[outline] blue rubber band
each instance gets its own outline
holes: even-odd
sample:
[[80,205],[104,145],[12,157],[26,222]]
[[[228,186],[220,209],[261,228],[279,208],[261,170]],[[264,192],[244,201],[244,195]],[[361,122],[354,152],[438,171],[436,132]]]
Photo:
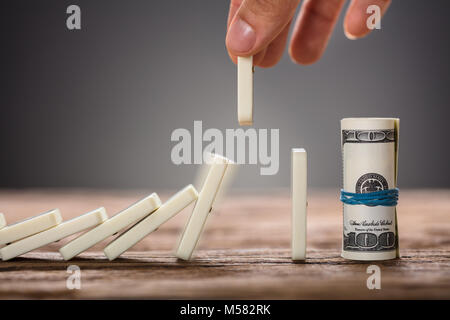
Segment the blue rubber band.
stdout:
[[399,195],[399,188],[384,190],[374,192],[366,193],[355,193],[347,192],[341,189],[341,194],[340,199],[344,204],[353,205],[379,206],[396,206],[398,201]]

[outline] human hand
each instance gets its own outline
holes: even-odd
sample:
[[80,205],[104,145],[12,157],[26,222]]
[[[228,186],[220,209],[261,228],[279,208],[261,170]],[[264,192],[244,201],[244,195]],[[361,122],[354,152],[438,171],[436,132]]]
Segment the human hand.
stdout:
[[[286,43],[290,25],[300,0],[231,0],[227,26],[226,47],[231,58],[236,64],[237,56],[253,56],[254,65],[262,67],[272,67],[281,59]],[[294,28],[289,46],[289,53],[292,60],[297,63],[306,65],[311,64],[319,60],[326,48],[329,39],[344,4],[345,0],[304,0]],[[391,0],[352,0],[346,14],[344,25],[344,32],[349,39],[356,39],[366,36],[370,31],[366,25],[367,14],[366,10],[369,5],[379,5],[382,16],[390,5]]]

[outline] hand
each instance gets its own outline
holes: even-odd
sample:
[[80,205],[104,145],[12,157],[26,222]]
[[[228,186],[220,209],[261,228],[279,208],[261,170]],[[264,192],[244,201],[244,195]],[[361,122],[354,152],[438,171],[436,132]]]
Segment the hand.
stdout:
[[[282,56],[286,43],[290,25],[300,0],[231,0],[228,19],[226,42],[228,52],[232,60],[236,63],[238,56],[254,56],[254,65],[262,67],[270,67],[275,65]],[[304,0],[293,31],[289,47],[289,54],[294,62],[305,65],[313,63],[320,59],[326,47],[328,40],[331,35],[345,0]],[[379,5],[382,15],[387,9],[391,0],[352,0],[345,17],[344,26],[344,32],[349,39],[355,39],[363,37],[370,32],[366,25],[367,14],[366,10],[369,5]]]

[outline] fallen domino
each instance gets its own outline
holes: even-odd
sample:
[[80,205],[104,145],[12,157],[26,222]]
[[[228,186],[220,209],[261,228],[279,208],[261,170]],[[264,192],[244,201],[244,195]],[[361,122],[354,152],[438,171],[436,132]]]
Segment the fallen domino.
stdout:
[[292,149],[291,154],[292,157],[291,162],[292,171],[291,190],[292,212],[292,249],[292,260],[305,260],[306,256],[306,222],[307,200],[307,152],[303,149]]
[[122,234],[105,247],[104,252],[109,260],[113,260],[140,241],[146,236],[160,227],[164,223],[174,216],[198,198],[197,190],[191,185],[187,186],[174,195],[153,213]]
[[225,173],[230,160],[220,156],[216,155],[211,162],[209,172],[204,182],[193,211],[183,232],[175,256],[184,260],[190,260],[200,237],[204,226],[210,211],[211,211],[215,198],[219,190]]
[[0,213],[0,229],[1,229],[6,226],[6,221],[4,216],[3,213]]
[[[6,224],[6,220],[3,214],[1,212],[0,215],[0,229],[1,229],[5,227],[7,223]],[[0,249],[1,248],[5,245],[0,245]]]
[[253,57],[251,56],[249,57],[238,57],[237,60],[238,86],[237,90],[238,100],[238,121],[240,125],[253,125]]
[[147,216],[153,212],[161,206],[161,202],[157,194],[154,193],[139,201],[115,215],[93,229],[87,232],[60,248],[59,252],[65,260],[69,260],[93,246],[123,229],[128,226],[133,224]]
[[16,223],[5,227],[0,230],[0,246],[11,243],[16,241],[33,235],[46,230],[55,226],[62,222],[62,218],[59,209],[55,209],[36,216]]
[[108,218],[104,208],[102,207],[95,210],[65,222],[64,222],[44,231],[18,241],[0,249],[0,255],[4,261],[14,258],[28,252],[56,241],[58,241],[66,237],[80,232],[98,225],[105,221]]

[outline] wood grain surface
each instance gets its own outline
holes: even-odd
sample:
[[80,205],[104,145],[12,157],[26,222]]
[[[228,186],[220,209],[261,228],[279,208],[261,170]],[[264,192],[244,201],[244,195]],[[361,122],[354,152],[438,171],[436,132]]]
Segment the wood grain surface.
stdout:
[[[192,207],[187,208],[112,263],[103,256],[102,249],[112,238],[99,244],[71,261],[63,261],[57,250],[75,235],[7,262],[0,262],[0,298],[54,298],[58,299],[111,298],[274,299],[450,299],[450,190],[402,190],[398,207],[401,259],[381,262],[363,263],[341,259],[340,254],[342,235],[342,210],[337,190],[312,190],[309,195],[307,261],[294,264],[290,259],[290,202],[288,190],[230,195],[211,213],[193,262],[178,261],[172,253]],[[0,195],[0,212],[4,213],[9,224],[56,207],[60,209],[65,220],[102,206],[111,216],[152,191],[41,190],[1,190]],[[381,290],[368,290],[366,268],[374,263],[381,268]],[[69,290],[66,286],[68,265],[78,265],[81,270],[81,290]],[[167,192],[160,195],[164,201],[171,195]]]

